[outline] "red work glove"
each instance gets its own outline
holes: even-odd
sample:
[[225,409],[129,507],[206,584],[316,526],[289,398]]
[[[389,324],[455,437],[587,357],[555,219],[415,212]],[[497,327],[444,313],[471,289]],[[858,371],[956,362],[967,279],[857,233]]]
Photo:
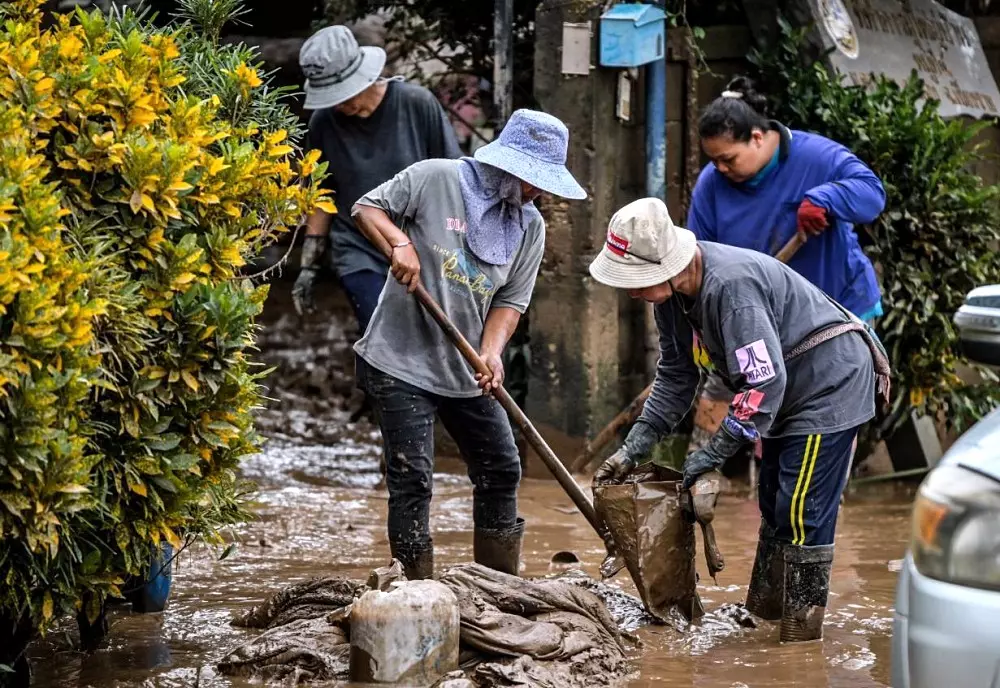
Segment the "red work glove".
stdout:
[[803,200],[798,209],[797,214],[797,230],[814,236],[821,234],[823,230],[829,226],[826,209],[816,205],[807,198]]

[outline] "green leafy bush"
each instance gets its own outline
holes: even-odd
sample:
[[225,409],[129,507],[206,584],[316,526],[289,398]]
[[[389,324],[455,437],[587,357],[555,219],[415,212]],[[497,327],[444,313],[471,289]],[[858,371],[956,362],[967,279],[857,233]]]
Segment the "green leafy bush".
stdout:
[[880,272],[886,314],[876,326],[893,360],[895,410],[910,404],[919,412],[943,413],[949,424],[960,430],[1000,403],[996,375],[980,369],[990,384],[973,386],[963,382],[957,373],[963,363],[952,318],[968,292],[978,286],[1000,282],[1000,255],[996,252],[1000,231],[1000,187],[985,184],[969,167],[985,155],[974,143],[977,134],[990,123],[940,117],[936,101],[924,99],[923,84],[914,73],[904,86],[874,74],[868,88],[846,85],[811,56],[806,41],[806,29],[795,29],[782,20],[780,40],[763,50],[754,50],[748,58],[758,69],[763,88],[771,96],[773,116],[789,126],[817,132],[847,146],[881,177],[887,194],[886,210],[872,225],[858,228],[867,251]]
[[254,53],[243,46],[219,46],[214,37],[236,3],[186,0],[187,21],[159,30],[131,11],[61,14],[43,30],[40,0],[20,0],[3,6],[0,33],[0,494],[0,664],[11,663],[21,651],[9,642],[12,627],[42,629],[61,613],[83,610],[93,619],[106,595],[117,594],[126,575],[140,575],[162,540],[177,546],[200,537],[218,543],[218,528],[241,520],[238,460],[260,446],[250,415],[260,398],[250,353],[266,289],[239,277],[240,267],[317,206],[334,211],[317,186],[323,172],[314,153],[301,158],[291,141],[300,134],[296,120],[258,72]]

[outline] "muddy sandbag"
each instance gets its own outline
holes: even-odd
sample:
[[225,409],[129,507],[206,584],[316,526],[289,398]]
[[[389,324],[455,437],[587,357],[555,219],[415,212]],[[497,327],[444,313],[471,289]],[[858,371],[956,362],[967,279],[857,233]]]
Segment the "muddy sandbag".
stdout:
[[359,596],[369,589],[363,582],[334,577],[327,577],[307,581],[292,585],[272,595],[263,602],[233,620],[230,624],[237,627],[264,629],[279,627],[300,619],[313,619],[325,616],[349,605]]
[[671,610],[676,609],[689,621],[700,617],[705,613],[696,589],[697,577],[695,565],[696,543],[693,518],[683,507],[681,491],[681,474],[674,470],[652,465],[642,473],[636,473],[629,482],[619,485],[598,485],[594,487],[594,505],[598,516],[608,527],[613,537],[618,555],[623,558],[648,612],[662,622],[668,622]]

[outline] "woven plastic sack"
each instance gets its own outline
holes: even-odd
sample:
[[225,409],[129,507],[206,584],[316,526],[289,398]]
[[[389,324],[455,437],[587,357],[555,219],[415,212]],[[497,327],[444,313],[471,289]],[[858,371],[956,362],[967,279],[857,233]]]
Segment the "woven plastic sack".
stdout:
[[619,556],[623,558],[647,611],[661,621],[668,621],[671,610],[675,608],[690,622],[705,613],[696,589],[697,577],[695,565],[696,543],[693,517],[681,506],[681,474],[674,470],[657,466],[650,466],[641,472],[634,473],[630,481],[620,485],[599,485],[594,487],[595,506],[598,516],[610,529]]

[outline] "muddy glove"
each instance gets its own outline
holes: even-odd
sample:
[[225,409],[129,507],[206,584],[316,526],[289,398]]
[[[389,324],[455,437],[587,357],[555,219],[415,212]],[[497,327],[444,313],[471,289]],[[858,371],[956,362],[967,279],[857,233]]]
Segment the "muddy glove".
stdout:
[[620,484],[631,472],[635,468],[639,461],[647,457],[659,438],[657,431],[650,425],[642,421],[637,421],[632,427],[622,447],[614,454],[602,463],[596,472],[593,481],[593,485],[610,484]]
[[315,311],[314,290],[314,285],[319,273],[323,253],[325,249],[326,235],[305,235],[301,256],[300,272],[294,284],[292,291],[293,304],[298,314],[311,313]]
[[718,430],[711,438],[706,446],[688,455],[683,466],[683,476],[682,489],[688,489],[695,483],[699,476],[710,471],[721,469],[726,460],[737,453],[744,444],[754,440],[758,434],[751,424],[749,428],[731,416],[727,416]]

